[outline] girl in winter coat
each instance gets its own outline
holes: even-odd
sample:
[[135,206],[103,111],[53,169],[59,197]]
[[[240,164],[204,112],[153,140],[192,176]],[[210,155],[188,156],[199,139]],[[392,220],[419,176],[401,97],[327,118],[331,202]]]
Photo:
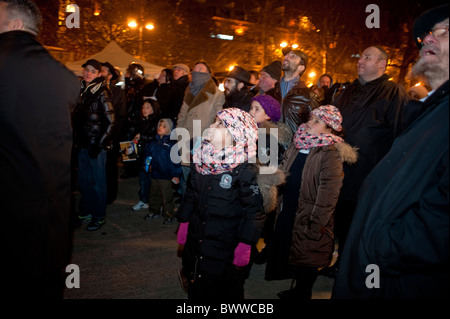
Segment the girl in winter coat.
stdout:
[[343,162],[355,164],[358,152],[337,135],[342,131],[342,118],[338,109],[330,104],[313,110],[309,122],[300,125],[292,143],[287,150],[281,168],[291,174],[286,185],[295,180],[299,181],[292,190],[286,192],[283,197],[283,209],[279,216],[288,210],[289,214],[295,213],[293,224],[289,257],[290,264],[294,265],[294,278],[297,284],[291,291],[279,293],[279,298],[311,299],[312,289],[318,273],[318,268],[329,266],[334,248],[334,212],[344,176],[343,169]]
[[[281,115],[281,109],[279,101],[268,95],[257,95],[252,100],[249,113],[254,117],[259,129],[257,148],[258,148],[258,158],[259,162],[265,165],[277,168],[281,161],[284,152],[292,139],[292,132],[287,124],[279,122]],[[266,260],[266,256],[264,246],[270,239],[273,229],[276,214],[275,210],[276,206],[268,207],[265,205],[267,216],[258,245],[258,251],[255,247],[252,252],[253,261],[258,264],[263,264]],[[285,183],[285,178],[284,173],[277,169],[268,171],[267,176],[260,175],[261,177],[270,178],[270,185],[279,185]],[[278,189],[274,186],[274,190]]]
[[139,194],[139,202],[131,208],[136,211],[141,209],[148,208],[149,196],[151,180],[149,173],[145,171],[145,157],[143,154],[146,145],[155,137],[160,114],[159,103],[153,99],[146,99],[142,106],[140,116],[134,121],[134,125],[136,128],[136,135],[133,140],[133,142],[139,145],[139,155],[137,159],[139,182],[140,187]]
[[215,122],[211,125],[201,144],[194,152],[190,176],[183,201],[177,213],[177,217],[181,224],[177,236],[178,243],[184,246],[182,261],[182,271],[188,282],[188,299],[219,299],[244,298],[245,267],[250,261],[251,246],[257,242],[265,218],[262,195],[257,182],[258,167],[251,163],[256,154],[257,126],[253,118],[246,112],[236,108],[230,108],[218,112]]

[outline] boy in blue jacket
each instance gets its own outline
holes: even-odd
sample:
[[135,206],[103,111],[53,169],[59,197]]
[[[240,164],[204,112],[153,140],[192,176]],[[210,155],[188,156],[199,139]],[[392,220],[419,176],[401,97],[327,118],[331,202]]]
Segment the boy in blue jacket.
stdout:
[[147,221],[160,216],[161,210],[165,219],[163,224],[171,224],[173,220],[175,207],[173,197],[172,183],[178,184],[181,176],[181,165],[173,162],[170,157],[171,148],[176,144],[177,140],[171,140],[170,136],[173,126],[172,119],[164,118],[158,122],[156,138],[149,142],[146,146],[144,152],[145,159],[150,156],[148,170],[151,175],[150,200],[149,205],[149,213],[145,218]]

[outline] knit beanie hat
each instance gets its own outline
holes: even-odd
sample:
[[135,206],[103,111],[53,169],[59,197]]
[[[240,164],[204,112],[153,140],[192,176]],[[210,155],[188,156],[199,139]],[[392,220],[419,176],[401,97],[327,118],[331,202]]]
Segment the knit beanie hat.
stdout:
[[263,108],[265,112],[270,118],[273,122],[277,122],[280,120],[281,114],[281,108],[280,104],[276,99],[271,96],[267,95],[258,95],[253,98],[252,98],[251,102],[256,101],[260,103]]
[[268,65],[264,67],[261,71],[263,71],[270,75],[269,76],[278,81],[280,80],[281,76],[281,61],[277,60],[275,60]]
[[256,142],[258,133],[258,127],[253,117],[249,113],[237,108],[227,108],[217,113],[217,117],[218,117],[222,120],[236,142]]
[[[169,129],[170,133],[172,131],[173,127],[173,121],[169,118],[163,118],[162,120],[161,118],[159,122],[164,121],[162,122],[166,122],[165,123]],[[159,126],[159,123],[158,124]]]
[[338,108],[332,105],[325,105],[311,111],[311,114],[316,116],[322,120],[329,126],[336,131],[341,131],[342,129],[341,122],[342,124],[342,117],[340,112]]

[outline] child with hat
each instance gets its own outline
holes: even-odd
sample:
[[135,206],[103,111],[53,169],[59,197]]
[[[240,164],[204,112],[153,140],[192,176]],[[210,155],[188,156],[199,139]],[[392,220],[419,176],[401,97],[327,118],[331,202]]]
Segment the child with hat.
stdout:
[[[261,128],[258,140],[258,156],[263,155],[270,156],[270,147],[274,142],[278,143],[278,152],[277,157],[280,162],[284,151],[292,140],[292,133],[288,125],[282,122],[279,122],[281,115],[281,107],[279,101],[268,95],[257,95],[252,99],[249,113],[253,116],[260,130]],[[277,129],[272,131],[277,134],[276,136],[272,135],[271,136],[271,129]],[[265,159],[259,158],[262,163],[266,163]]]
[[160,211],[164,217],[163,224],[167,225],[172,223],[174,215],[175,206],[174,202],[172,184],[178,184],[181,176],[181,164],[173,162],[171,158],[171,151],[177,142],[170,139],[170,135],[173,128],[173,123],[171,119],[167,118],[163,118],[158,121],[156,136],[146,146],[144,152],[144,157],[146,160],[146,169],[150,174],[151,178],[150,189],[149,213],[144,219],[149,220],[160,216]]
[[[259,128],[258,133],[258,142],[257,144],[258,152],[257,156],[260,163],[271,168],[270,173],[265,177],[271,179],[273,183],[281,177],[284,182],[284,175],[281,171],[277,170],[283,156],[284,151],[292,140],[292,132],[288,125],[279,121],[281,116],[281,109],[279,101],[267,94],[265,95],[257,95],[252,99],[251,106],[249,113],[253,116]],[[273,208],[266,210],[267,215],[261,235],[261,237],[256,247],[254,247],[252,253],[253,261],[258,264],[264,263],[266,258],[264,246],[269,242],[272,235],[276,212]]]
[[215,121],[203,136],[200,146],[194,150],[193,162],[185,196],[177,214],[180,225],[177,236],[178,243],[184,246],[182,261],[183,268],[181,274],[186,277],[189,284],[187,290],[189,299],[211,300],[244,298],[245,267],[250,261],[251,246],[258,240],[265,215],[263,209],[263,200],[257,181],[257,166],[251,163],[256,154],[257,125],[253,118],[246,112],[236,108],[229,108],[218,112]]
[[272,241],[268,245],[269,258],[266,268],[266,279],[285,279],[293,277],[296,281],[296,285],[292,290],[279,293],[279,298],[310,299],[319,268],[329,266],[334,248],[334,211],[344,177],[343,166],[343,161],[353,164],[357,159],[357,152],[339,136],[342,131],[342,117],[338,109],[331,105],[324,105],[312,111],[308,122],[300,125],[294,137],[293,141],[285,152],[285,156],[280,168],[288,175],[283,196],[283,206],[276,222]]

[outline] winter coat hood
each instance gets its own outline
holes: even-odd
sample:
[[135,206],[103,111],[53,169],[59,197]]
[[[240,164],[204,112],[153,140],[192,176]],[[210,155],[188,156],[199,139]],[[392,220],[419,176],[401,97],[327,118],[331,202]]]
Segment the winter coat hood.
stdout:
[[341,157],[342,162],[351,165],[356,163],[358,158],[358,149],[357,147],[353,147],[349,144],[345,142],[344,142],[334,144],[333,145],[339,153]]
[[284,147],[286,149],[288,145],[292,142],[293,134],[292,130],[290,129],[288,125],[280,121],[275,123],[271,121],[264,121],[259,124],[259,128],[263,128],[268,130],[267,131],[268,135],[270,132],[270,128],[277,128],[278,130],[278,143]]
[[260,172],[257,177],[257,183],[260,189],[263,199],[264,210],[266,214],[272,212],[276,208],[278,201],[278,186],[284,184],[286,180],[285,174],[278,168],[275,173],[271,174],[265,174]]

